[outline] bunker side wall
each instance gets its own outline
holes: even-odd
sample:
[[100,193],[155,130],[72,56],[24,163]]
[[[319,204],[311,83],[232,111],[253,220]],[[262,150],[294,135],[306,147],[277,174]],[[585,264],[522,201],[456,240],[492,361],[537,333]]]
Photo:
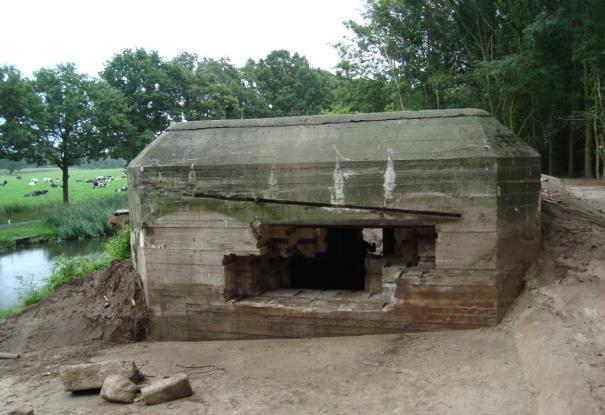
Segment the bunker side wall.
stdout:
[[498,284],[498,319],[502,318],[508,308],[523,288],[525,273],[538,254],[540,243],[541,224],[540,175],[540,157],[509,157],[498,160],[498,215],[497,266],[499,271]]

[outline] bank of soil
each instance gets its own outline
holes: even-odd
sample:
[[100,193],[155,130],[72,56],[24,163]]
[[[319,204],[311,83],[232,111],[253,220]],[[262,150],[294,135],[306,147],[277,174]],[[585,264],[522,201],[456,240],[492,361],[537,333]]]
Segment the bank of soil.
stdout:
[[[583,190],[573,187],[601,186],[597,183],[566,184],[552,177],[543,183],[564,203],[543,206],[543,247],[537,262],[528,275],[528,287],[498,326],[480,330],[355,337],[175,343],[131,342],[143,332],[145,318],[140,287],[129,262],[117,262],[96,281],[90,278],[63,288],[43,303],[0,326],[4,334],[0,351],[24,353],[20,360],[0,361],[0,412],[21,402],[28,402],[40,414],[162,414],[166,413],[217,414],[227,413],[264,414],[334,414],[534,414],[538,409],[539,385],[532,384],[527,369],[533,362],[520,358],[517,348],[517,327],[527,313],[537,310],[552,315],[563,328],[557,348],[565,349],[569,364],[579,368],[581,376],[600,411],[605,414],[605,218],[598,208],[605,205],[605,191],[595,198],[595,189],[590,189],[590,202],[585,201]],[[139,402],[129,405],[110,404],[101,400],[98,395],[72,395],[63,391],[58,375],[61,364],[134,358],[151,381],[159,377],[179,372],[189,373],[194,391],[191,398],[151,407]],[[112,304],[106,307],[103,295],[107,295]]]
[[551,177],[542,184],[563,202],[557,205],[545,204],[543,210],[542,248],[537,263],[527,276],[527,288],[509,318],[516,318],[529,308],[546,310],[554,315],[561,327],[561,341],[567,349],[563,354],[570,352],[583,377],[597,408],[597,413],[605,413],[605,214],[605,184],[596,180],[561,180]]
[[[75,279],[64,285],[41,302],[28,308],[23,312],[0,323],[0,350],[10,350],[15,353],[44,357],[47,350],[72,346],[77,350],[89,347],[101,347],[105,343],[121,343],[134,341],[145,337],[147,325],[147,315],[142,286],[130,261],[113,261],[108,268],[82,278]],[[11,371],[9,366],[5,371]]]

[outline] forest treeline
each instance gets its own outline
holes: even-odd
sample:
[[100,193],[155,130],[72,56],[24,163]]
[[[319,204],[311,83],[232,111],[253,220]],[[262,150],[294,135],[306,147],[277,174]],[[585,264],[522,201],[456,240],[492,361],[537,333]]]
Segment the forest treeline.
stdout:
[[467,107],[484,108],[542,153],[544,171],[556,175],[600,177],[604,158],[605,108],[603,99],[605,60],[605,1],[599,0],[365,0],[362,20],[345,22],[349,35],[336,44],[342,58],[334,73],[311,67],[305,57],[279,49],[256,61],[251,59],[242,67],[236,67],[227,59],[208,59],[186,52],[168,60],[154,51],[130,48],[111,57],[96,78],[80,73],[72,63],[37,70],[30,79],[13,66],[0,66],[0,158],[55,164],[67,174],[69,167],[88,160],[110,157],[129,160],[171,123],[187,120],[275,117],[297,115]]
[[375,107],[358,107],[366,111],[384,108],[410,109],[431,108],[472,107],[486,109],[518,135],[524,138],[543,155],[543,171],[557,175],[593,177],[602,173],[604,155],[603,138],[605,123],[603,92],[605,60],[605,0],[367,0],[362,22],[347,22],[351,35],[339,44],[342,58],[339,68],[344,79],[352,79],[354,85],[364,85],[366,80],[379,81],[368,88],[373,93],[359,100],[370,104],[372,96],[389,102],[376,102]]

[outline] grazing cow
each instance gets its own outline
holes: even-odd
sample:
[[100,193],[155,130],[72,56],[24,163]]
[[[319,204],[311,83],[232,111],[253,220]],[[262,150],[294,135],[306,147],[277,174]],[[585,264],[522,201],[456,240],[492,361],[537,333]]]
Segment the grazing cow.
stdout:
[[45,190],[37,190],[29,193],[24,196],[29,197],[30,197],[43,195],[48,193],[48,190],[44,189]]
[[52,178],[44,177],[46,178],[42,178],[42,181],[46,183],[48,183],[52,182]]
[[6,180],[5,179],[2,183],[2,187],[5,187],[7,185],[8,181]]
[[16,176],[17,181],[18,180],[21,180],[23,178],[20,176]]
[[107,186],[107,182],[102,180],[93,180],[92,182],[93,186],[93,190],[94,190],[99,187],[105,187]]

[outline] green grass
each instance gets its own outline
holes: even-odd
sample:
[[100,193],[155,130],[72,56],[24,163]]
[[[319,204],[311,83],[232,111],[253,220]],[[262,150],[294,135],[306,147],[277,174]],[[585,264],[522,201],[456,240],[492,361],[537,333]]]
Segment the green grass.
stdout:
[[42,300],[66,283],[76,278],[82,277],[92,272],[108,267],[111,262],[116,259],[124,259],[130,257],[130,231],[127,225],[115,236],[109,239],[104,248],[104,252],[101,258],[96,260],[86,257],[79,256],[68,258],[60,256],[55,259],[50,275],[46,278],[41,286],[25,285],[21,290],[18,304],[5,309],[0,309],[0,321],[19,313],[29,306]]
[[[99,236],[107,233],[108,229],[105,226],[107,219],[112,210],[127,207],[126,197],[124,193],[115,193],[115,189],[127,185],[127,180],[118,178],[123,175],[123,169],[70,169],[69,189],[70,195],[70,205],[66,207],[62,202],[62,188],[53,188],[47,183],[43,183],[41,179],[47,177],[52,178],[55,183],[61,183],[61,173],[59,169],[41,168],[39,169],[27,169],[13,175],[0,174],[0,183],[7,179],[7,185],[0,188],[0,224],[7,224],[10,219],[12,225],[8,227],[0,227],[0,253],[14,246],[13,238],[37,235],[52,236],[63,239]],[[119,179],[111,182],[107,187],[94,189],[91,183],[78,182],[77,179],[90,179],[108,175]],[[30,191],[48,189],[48,194],[35,197],[24,197]],[[16,222],[46,218],[45,222],[34,225],[21,225]],[[27,185],[33,177],[41,180],[34,186]],[[19,181],[16,176],[22,176]]]
[[35,236],[42,240],[47,240],[53,238],[56,234],[54,230],[42,221],[34,223],[14,224],[9,227],[0,228],[0,253],[11,251],[16,248],[16,244],[15,239],[24,237]]
[[20,224],[18,223],[5,228],[0,228],[0,234],[1,238],[12,239],[20,237],[29,236],[36,236],[40,235],[47,236],[53,236],[53,231],[51,227],[50,227],[42,221],[41,222]]
[[66,239],[89,238],[111,235],[114,229],[113,226],[108,225],[108,217],[117,209],[127,207],[127,198],[125,193],[115,193],[99,199],[76,203],[65,206],[61,205],[50,208],[45,215],[45,224],[50,228],[59,239]]
[[[0,223],[6,223],[10,219],[14,221],[38,217],[45,213],[50,207],[62,204],[62,188],[50,188],[50,184],[39,182],[34,186],[27,185],[32,178],[52,178],[55,183],[61,184],[61,171],[57,169],[45,169],[31,169],[12,175],[0,174],[0,183],[7,179],[7,185],[0,188]],[[103,198],[109,195],[115,194],[114,190],[127,184],[127,179],[119,179],[110,183],[107,187],[93,190],[91,183],[76,182],[80,179],[92,179],[97,177],[110,175],[114,178],[118,178],[123,175],[123,169],[71,169],[69,173],[69,187],[70,201],[75,203],[87,200]],[[44,190],[48,190],[47,194],[34,197],[25,197],[26,194],[35,190]],[[22,176],[21,180],[17,180],[15,176]]]

